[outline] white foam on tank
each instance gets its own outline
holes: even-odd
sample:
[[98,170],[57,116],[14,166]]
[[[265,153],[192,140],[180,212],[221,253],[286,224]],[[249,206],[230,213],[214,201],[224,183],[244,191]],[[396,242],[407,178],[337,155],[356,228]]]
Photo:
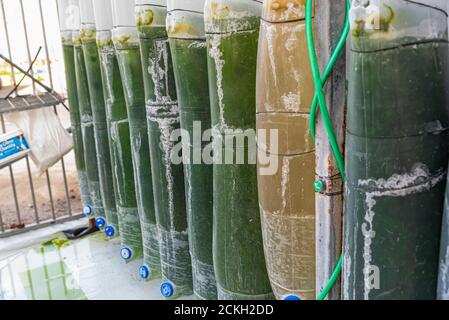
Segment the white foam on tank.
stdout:
[[275,37],[273,37],[277,34],[277,30],[276,26],[271,24],[272,25],[265,25],[265,30],[266,30],[265,34],[269,57],[272,75],[274,81],[274,85],[277,85],[276,61],[274,51],[274,44],[273,44]]
[[192,263],[192,275],[194,284],[193,289],[194,287],[194,292],[196,296],[203,300],[206,300],[206,297],[202,296],[203,293],[211,294],[216,291],[216,280],[215,276],[214,267],[212,264],[208,264],[196,259],[191,255]]
[[290,171],[290,163],[289,158],[285,157],[283,159],[282,169],[281,190],[282,209],[280,210],[284,211],[287,207],[287,189],[289,185]]
[[364,262],[364,299],[368,301],[370,292],[369,277],[369,271],[371,267],[372,259],[372,253],[371,246],[376,235],[373,225],[375,214],[374,208],[376,204],[375,198],[388,197],[404,197],[410,195],[427,191],[431,189],[437,184],[443,180],[445,176],[444,170],[441,169],[439,174],[432,177],[429,169],[425,164],[419,163],[414,165],[410,173],[400,174],[396,174],[387,179],[382,178],[377,180],[373,179],[359,180],[358,187],[369,187],[377,189],[371,192],[367,192],[365,196],[365,203],[367,207],[364,222],[361,227],[364,240],[363,256]]
[[343,258],[343,290],[342,294],[343,296],[343,300],[349,300],[349,280],[351,276],[351,265],[352,263],[350,254],[349,243],[349,232],[346,232],[345,241],[344,247],[345,246]]
[[[167,185],[168,204],[169,206],[168,208],[170,220],[170,229],[175,231],[174,218],[174,179],[172,171],[172,167],[171,156],[175,143],[171,138],[171,134],[176,128],[180,120],[179,116],[175,117],[159,117],[149,114],[149,120],[158,124],[158,128],[160,133],[160,147],[163,153],[163,163],[165,167],[165,174]],[[179,106],[174,106],[171,111],[179,115]]]
[[219,121],[218,128],[219,130],[230,129],[226,123],[225,118],[225,105],[223,99],[224,99],[223,80],[223,69],[225,62],[223,59],[223,54],[220,48],[221,44],[221,35],[210,35],[209,38],[210,47],[208,51],[209,56],[213,61],[215,65],[216,75],[216,81],[217,91],[219,110]]
[[169,72],[169,47],[168,40],[158,41],[155,42],[156,50],[156,57],[153,59],[149,57],[149,63],[148,72],[152,78],[152,82],[154,86],[155,101],[149,101],[149,103],[154,104],[169,104],[174,103],[171,98],[169,92],[170,85],[169,83],[170,79]]
[[287,94],[282,96],[281,99],[283,103],[285,109],[290,112],[294,112],[296,113],[300,112],[300,107],[301,97],[298,90],[298,92],[296,93],[290,92]]
[[441,291],[441,296],[437,298],[444,300],[449,300],[449,246],[446,246],[446,252],[441,262],[440,260],[440,274],[439,287],[440,285],[439,291]]

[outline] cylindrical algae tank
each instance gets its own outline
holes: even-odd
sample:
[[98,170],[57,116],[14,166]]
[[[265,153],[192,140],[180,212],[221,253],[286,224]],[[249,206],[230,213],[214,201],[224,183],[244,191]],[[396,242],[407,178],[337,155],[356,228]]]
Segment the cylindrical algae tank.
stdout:
[[264,0],[259,45],[257,76],[257,129],[262,135],[259,139],[258,144],[260,155],[258,177],[260,206],[265,254],[268,272],[273,290],[278,300],[294,296],[299,299],[315,299],[315,192],[313,186],[315,178],[315,146],[309,130],[310,110],[315,91],[308,56],[304,16],[305,12],[305,2],[301,0],[293,0],[288,3],[277,0]]
[[[104,94],[110,144],[111,158],[113,177],[116,193],[116,200],[117,212],[137,212],[137,206],[131,149],[130,132],[127,112],[122,83],[114,47],[112,41],[112,8],[110,0],[93,0],[95,17],[97,45],[98,46]],[[134,246],[141,241],[140,233],[136,233],[132,223],[130,229],[130,224],[127,222],[126,215],[118,214],[118,226],[121,231],[121,243],[122,247]],[[105,232],[109,235],[119,234],[114,226],[109,225],[105,228]]]
[[[130,0],[112,0],[112,6],[114,27],[112,35],[121,78],[128,117],[136,196],[138,211],[135,206],[127,207],[121,207],[119,211],[119,219],[122,223],[121,230],[123,245],[121,252],[122,256],[125,260],[130,260],[143,257],[142,236],[140,217],[148,209],[143,201],[149,201],[149,211],[153,203],[151,183],[151,171],[149,165],[149,151],[143,94],[143,84],[137,33],[134,16],[134,2]],[[157,272],[157,262],[152,268]],[[125,231],[129,236],[122,237]],[[148,277],[152,271],[148,268]]]
[[342,292],[344,299],[436,299],[438,259],[448,157],[448,125],[449,81],[447,18],[446,1],[430,1],[378,0],[367,5],[366,1],[353,1],[351,11],[351,39],[346,148],[346,175],[344,243]]
[[104,216],[97,216],[96,221],[97,227],[102,228],[108,225],[118,229],[117,208],[116,210],[114,183],[113,183],[108,125],[107,121],[103,88],[100,67],[100,62],[96,38],[95,20],[93,10],[93,0],[79,0],[80,8],[81,28],[80,33],[86,68],[89,92],[94,126],[95,142],[97,153],[98,170],[99,176],[101,197],[103,202]]
[[182,137],[183,141],[184,170],[190,251],[192,263],[193,289],[196,296],[201,299],[211,300],[217,298],[216,281],[214,273],[212,249],[213,219],[213,164],[202,158],[202,151],[208,142],[202,142],[202,138],[206,131],[211,129],[211,123],[207,60],[207,52],[204,28],[204,0],[187,1],[181,0],[170,0],[168,4],[167,28],[174,68],[178,100],[181,117],[181,126],[186,135]]
[[214,139],[214,167],[213,171],[214,217],[213,251],[215,274],[217,281],[218,298],[227,300],[246,299],[269,299],[273,298],[265,264],[258,199],[255,134],[256,120],[256,73],[258,40],[262,5],[261,1],[243,0],[207,0],[205,7],[205,23],[208,53],[208,62],[212,123]]
[[189,251],[183,168],[182,162],[171,159],[175,147],[181,145],[181,137],[174,140],[173,136],[180,127],[180,120],[172,62],[165,24],[167,10],[165,2],[157,1],[138,1],[137,14],[142,60],[148,126],[156,217],[160,238],[161,269],[163,279],[167,281],[161,285],[161,294],[169,299],[182,295],[190,295],[192,291],[191,261]]
[[89,92],[87,74],[85,60],[81,40],[81,34],[80,32],[81,24],[79,12],[79,0],[73,0],[73,7],[76,12],[72,16],[75,26],[72,36],[74,48],[75,71],[79,106],[80,112],[84,152],[84,157],[90,197],[90,204],[86,204],[83,210],[87,216],[104,217],[104,209],[101,195],[98,168],[93,118],[92,110]]
[[[72,133],[74,144],[75,161],[79,180],[81,195],[81,199],[83,206],[89,206],[91,202],[90,197],[88,181],[84,156],[84,151],[82,131],[80,108],[78,98],[76,78],[75,67],[74,46],[72,36],[73,30],[75,27],[73,24],[72,16],[77,9],[73,5],[74,0],[59,0],[58,3],[60,26],[64,60],[68,100],[69,104],[71,121]],[[87,211],[91,211],[88,207]]]

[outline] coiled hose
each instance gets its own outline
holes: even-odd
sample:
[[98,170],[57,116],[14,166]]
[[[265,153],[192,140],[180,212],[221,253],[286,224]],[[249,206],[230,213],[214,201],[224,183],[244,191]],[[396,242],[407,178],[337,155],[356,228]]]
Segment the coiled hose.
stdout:
[[[346,16],[345,25],[340,38],[327,66],[321,77],[315,46],[313,32],[313,0],[307,0],[306,5],[306,33],[309,55],[316,92],[311,109],[310,129],[312,137],[315,141],[315,128],[316,116],[318,109],[318,104],[320,110],[334,156],[343,181],[345,180],[345,171],[344,160],[337,141],[329,113],[324,92],[324,87],[334,66],[345,46],[347,37],[349,33],[350,29],[349,19],[350,1],[346,0]],[[321,293],[317,296],[316,300],[324,300],[327,296],[335,284],[341,272],[342,266],[342,255],[339,260],[328,282]]]

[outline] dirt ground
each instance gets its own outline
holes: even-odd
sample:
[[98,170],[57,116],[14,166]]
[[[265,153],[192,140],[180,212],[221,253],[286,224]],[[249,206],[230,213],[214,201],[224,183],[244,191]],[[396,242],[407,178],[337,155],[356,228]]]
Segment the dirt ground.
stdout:
[[[17,216],[11,180],[11,173],[8,167],[0,169],[0,194],[1,198],[0,211],[1,216],[5,229],[11,229],[23,227],[23,224],[28,224],[36,222],[36,210],[41,221],[47,220],[53,217],[52,209],[46,175],[37,176],[37,171],[31,159],[30,160],[30,165],[32,173],[32,182],[34,187],[37,208],[34,208],[30,182],[28,177],[26,160],[24,159],[17,162],[12,165],[12,171],[16,187],[21,220],[20,224]],[[82,210],[78,180],[73,151],[64,157],[68,188],[69,195],[67,200],[64,186],[63,171],[61,161],[49,169],[50,182],[55,214],[56,217],[62,217],[68,215],[70,202],[72,213],[80,213]],[[70,127],[70,114],[62,107],[58,107],[58,113],[62,123],[65,128]],[[8,132],[16,129],[14,125],[5,122],[6,132]],[[0,90],[0,98],[4,93],[7,89]],[[0,124],[0,133],[2,128]]]

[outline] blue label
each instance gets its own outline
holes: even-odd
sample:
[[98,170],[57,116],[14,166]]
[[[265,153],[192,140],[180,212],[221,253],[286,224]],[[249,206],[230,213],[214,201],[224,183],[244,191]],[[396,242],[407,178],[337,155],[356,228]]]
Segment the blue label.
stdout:
[[18,135],[18,136],[2,141],[0,141],[0,160],[6,159],[7,158],[11,156],[26,150],[30,150],[27,142],[23,135]]

